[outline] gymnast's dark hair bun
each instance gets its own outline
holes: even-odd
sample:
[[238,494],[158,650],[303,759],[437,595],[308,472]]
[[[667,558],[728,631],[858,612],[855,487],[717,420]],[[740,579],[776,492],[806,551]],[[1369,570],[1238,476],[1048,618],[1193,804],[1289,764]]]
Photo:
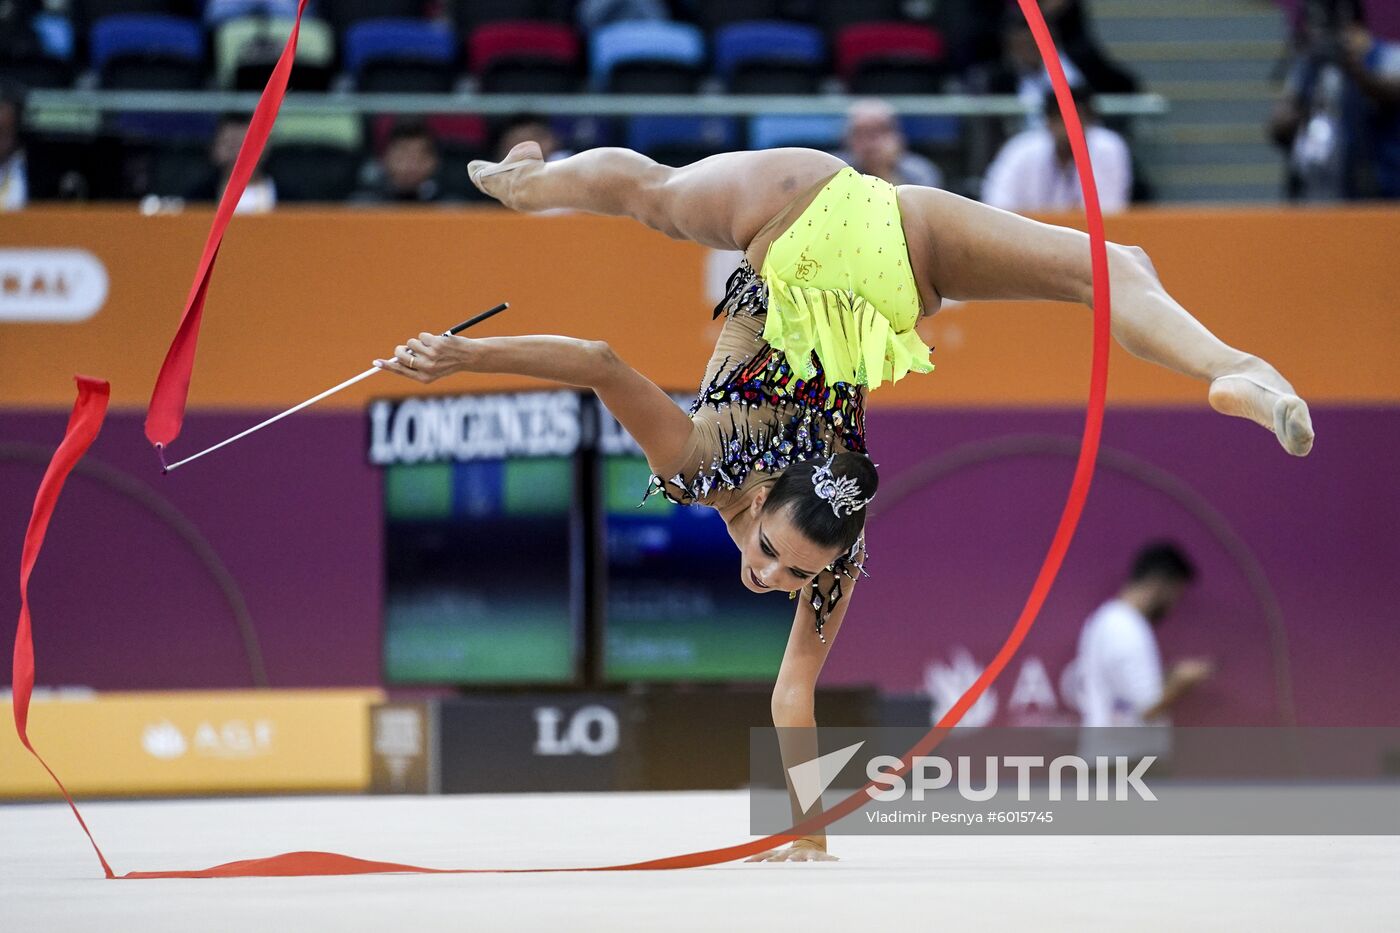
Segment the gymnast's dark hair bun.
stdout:
[[[774,485],[765,502],[764,510],[771,513],[789,508],[793,524],[809,539],[820,546],[849,550],[859,538],[864,526],[867,512],[866,505],[875,494],[879,482],[878,471],[868,456],[847,451],[836,454],[830,461],[831,476],[836,481],[853,479],[855,488],[851,495],[838,497],[839,509],[833,509],[833,499],[818,494],[816,474],[828,465],[828,458],[820,457],[794,463],[785,470]],[[848,482],[843,485],[843,492],[851,488]]]

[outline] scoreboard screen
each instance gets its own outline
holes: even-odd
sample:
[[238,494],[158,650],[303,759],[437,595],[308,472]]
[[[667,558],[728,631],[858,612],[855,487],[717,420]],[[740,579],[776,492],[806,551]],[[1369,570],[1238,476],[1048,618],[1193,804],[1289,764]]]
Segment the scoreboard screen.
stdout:
[[751,593],[740,583],[738,554],[718,513],[702,506],[681,507],[657,495],[642,504],[650,469],[635,442],[592,396],[567,390],[373,401],[369,411],[370,461],[382,470],[385,550],[383,667],[386,683],[472,686],[578,684],[771,680],[778,669],[794,610],[789,599]]
[[383,667],[386,682],[397,684],[569,684],[578,680],[582,610],[582,574],[575,562],[582,530],[576,485],[579,396],[573,392],[555,392],[375,403],[371,411],[371,460],[382,466],[385,544]]
[[637,507],[651,472],[643,456],[623,455],[603,456],[600,470],[604,501],[603,518],[606,527],[604,666],[607,681],[736,681],[772,679],[776,674],[787,639],[794,610],[792,602],[778,594],[754,594],[740,583],[738,553],[718,512],[702,506],[677,506],[658,494]]

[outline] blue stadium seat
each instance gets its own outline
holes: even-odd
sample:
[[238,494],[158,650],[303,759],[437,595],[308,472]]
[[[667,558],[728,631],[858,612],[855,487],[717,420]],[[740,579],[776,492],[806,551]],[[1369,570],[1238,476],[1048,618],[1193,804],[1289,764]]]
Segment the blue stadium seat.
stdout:
[[590,74],[596,86],[602,88],[608,85],[609,79],[620,66],[637,63],[661,63],[698,72],[704,63],[705,51],[703,33],[693,25],[661,21],[635,21],[614,23],[599,29],[592,34]]
[[749,141],[751,149],[765,149],[790,146],[807,146],[830,150],[839,148],[844,137],[845,117],[837,115],[765,115],[752,118],[749,127]]
[[48,56],[66,61],[72,59],[74,47],[74,38],[71,20],[66,16],[54,13],[40,13],[33,18],[32,25],[41,45]]
[[89,41],[91,64],[99,72],[102,86],[110,88],[196,89],[204,83],[204,38],[199,24],[192,20],[156,14],[122,14],[105,17],[93,25]]
[[399,61],[431,63],[450,67],[455,59],[456,43],[454,34],[445,27],[422,20],[402,19],[375,19],[358,22],[346,31],[342,50],[346,70],[357,76],[371,63],[386,59]]
[[[250,16],[287,17],[295,17],[299,0],[206,0],[203,9],[203,21],[211,27],[233,19]],[[313,0],[307,5],[306,16],[313,16],[317,14],[318,4]],[[337,5],[333,0],[332,5]]]
[[737,23],[721,27],[714,35],[714,59],[717,72],[727,78],[732,76],[736,68],[746,63],[758,61],[766,62],[779,61],[819,66],[825,60],[825,46],[821,32],[813,26],[784,22],[759,21]]
[[353,24],[367,20],[390,19],[426,19],[424,0],[321,0],[322,8],[320,15],[332,25],[338,34],[342,34]]
[[707,156],[740,148],[740,130],[738,122],[735,118],[679,116],[645,116],[630,118],[626,132],[626,146],[649,155],[661,163],[673,165],[687,164]]
[[75,31],[81,37],[89,36],[92,25],[109,16],[142,14],[149,15],[186,16],[192,11],[186,0],[70,0],[66,5],[73,22]]
[[788,18],[806,18],[792,15],[797,12],[789,9],[791,5],[787,0],[698,0],[690,5],[691,10],[706,31],[712,33],[720,28],[736,22],[759,20],[778,20]]
[[90,37],[91,65],[99,71],[114,58],[125,56],[146,56],[197,61],[203,61],[203,35],[197,22],[177,17],[151,14],[122,14],[105,17],[93,25]]
[[962,139],[963,127],[962,120],[956,116],[928,115],[906,116],[901,118],[901,126],[908,143],[913,146],[941,146],[958,144]]
[[109,122],[109,129],[118,135],[128,139],[171,141],[185,141],[196,140],[207,147],[207,142],[214,134],[218,120],[215,114],[192,112],[120,112],[112,115]]

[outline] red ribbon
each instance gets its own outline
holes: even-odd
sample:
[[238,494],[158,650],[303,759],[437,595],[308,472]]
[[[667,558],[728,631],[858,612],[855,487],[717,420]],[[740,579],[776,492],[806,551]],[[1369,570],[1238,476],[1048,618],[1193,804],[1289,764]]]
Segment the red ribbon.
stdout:
[[[1018,0],[1048,70],[1067,129],[1085,200],[1094,290],[1093,345],[1090,388],[1084,429],[1073,481],[1055,534],[1020,616],[1000,650],[974,683],[919,743],[904,756],[902,770],[937,746],[1006,667],[1032,627],[1058,573],[1076,529],[1089,492],[1100,441],[1106,392],[1111,311],[1106,239],[1085,136],[1053,40],[1034,0]],[[784,833],[733,846],[625,864],[582,868],[511,869],[439,869],[362,859],[326,852],[297,852],[228,863],[201,870],[132,872],[119,877],[131,879],[344,875],[391,872],[432,873],[516,873],[682,869],[717,864],[756,854],[822,828],[868,803],[867,785],[834,807]],[[175,438],[182,419],[200,314],[222,231],[259,155],[284,90],[297,34],[295,28],[264,94],[215,220],[185,316],[161,374],[147,419],[147,436],[158,445]],[[66,434],[40,487],[25,544],[21,573],[22,606],[15,651],[14,700],[16,724],[22,742],[37,756],[25,732],[34,668],[26,587],[63,480],[96,435],[106,408],[107,383],[79,377],[79,398]],[[66,790],[45,764],[83,827],[87,828]],[[93,841],[107,877],[116,877]]]
[[105,381],[77,375],[78,395],[62,441],[53,456],[40,484],[24,539],[20,568],[20,608],[13,657],[13,707],[16,730],[21,743],[30,751],[54,780],[92,844],[107,877],[115,877],[111,869],[66,788],[31,743],[27,733],[28,715],[35,678],[35,663],[28,593],[28,584],[39,555],[58,499],[67,477],[98,435],[104,419],[110,394],[109,384]]
[[149,405],[145,425],[146,438],[157,447],[168,447],[180,433],[185,411],[204,306],[221,244],[228,225],[262,154],[285,95],[296,49],[300,24],[308,0],[299,0],[295,21],[285,46],[260,97],[216,211],[177,331],[158,374]]

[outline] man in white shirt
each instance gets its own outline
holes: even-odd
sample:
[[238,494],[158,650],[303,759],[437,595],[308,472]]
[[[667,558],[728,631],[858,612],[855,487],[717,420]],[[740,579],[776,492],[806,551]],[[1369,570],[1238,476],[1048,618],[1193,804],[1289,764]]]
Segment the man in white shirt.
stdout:
[[[1066,129],[1052,91],[1044,96],[1045,126],[1021,131],[1006,142],[993,160],[985,176],[981,200],[995,207],[1019,212],[1083,210],[1083,197]],[[1130,200],[1132,185],[1131,156],[1126,142],[1115,132],[1097,124],[1088,95],[1076,87],[1074,98],[1084,129],[1102,210],[1105,214],[1125,211]]]
[[[1173,608],[1195,577],[1195,568],[1174,544],[1160,542],[1146,546],[1136,557],[1129,578],[1115,597],[1102,605],[1085,623],[1078,641],[1079,702],[1082,719],[1080,754],[1091,760],[1098,756],[1134,758],[1149,754],[1165,757],[1170,751],[1170,720],[1165,714],[1194,686],[1208,677],[1213,667],[1200,659],[1179,662],[1165,679],[1154,629]],[[1102,729],[1109,727],[1138,727],[1131,731]]]
[[0,212],[22,210],[28,202],[27,173],[25,154],[22,144],[23,104],[24,100],[20,90],[7,82],[0,84]]
[[[208,154],[209,165],[204,175],[191,187],[183,191],[156,192],[162,195],[177,195],[194,202],[218,202],[222,197],[250,124],[250,115],[242,113],[228,113],[222,117],[211,140]],[[255,166],[251,177],[233,212],[239,215],[267,213],[277,205],[276,184],[259,163]]]

